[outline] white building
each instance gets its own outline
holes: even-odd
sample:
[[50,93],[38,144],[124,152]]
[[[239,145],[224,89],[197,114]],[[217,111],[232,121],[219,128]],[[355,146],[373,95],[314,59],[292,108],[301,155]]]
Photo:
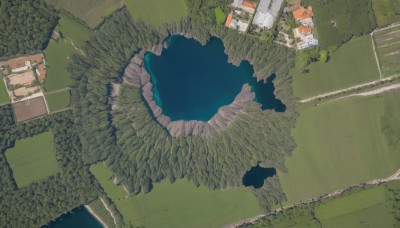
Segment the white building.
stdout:
[[278,16],[280,10],[282,6],[283,0],[260,0],[259,7],[258,5],[257,11],[254,18],[253,23],[254,24],[262,28],[270,29],[273,25]]

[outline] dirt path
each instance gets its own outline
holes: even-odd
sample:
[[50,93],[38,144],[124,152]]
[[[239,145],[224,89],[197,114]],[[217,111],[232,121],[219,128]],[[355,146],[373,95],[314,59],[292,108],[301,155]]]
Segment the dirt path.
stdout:
[[115,227],[117,227],[116,219],[112,212],[108,207],[104,200],[101,198],[100,199],[102,202],[104,206],[109,213],[113,219]]
[[370,82],[358,85],[335,91],[322,94],[304,99],[299,102],[302,103],[307,103],[318,99],[323,98],[331,97],[344,92],[349,92],[361,89],[366,88],[370,86],[376,85],[382,82],[385,82],[390,81],[393,79],[399,78],[400,75],[394,75],[396,76],[388,77],[384,78]]
[[108,228],[107,224],[100,218],[101,217],[97,215],[90,206],[86,205],[83,206],[88,210],[91,215],[95,217],[95,219],[99,222],[106,228]]
[[72,39],[68,37],[65,37],[64,40],[68,40],[74,48],[74,49],[78,51],[84,56],[86,56],[84,52],[82,50],[75,46],[75,44],[74,44]]
[[60,89],[54,91],[48,92],[43,93],[46,95],[50,95],[55,93],[62,92],[68,90],[72,90],[68,87]]
[[[224,226],[226,228],[235,228],[245,224],[250,224],[254,223],[259,220],[268,216],[284,210],[299,206],[305,204],[316,202],[322,199],[325,199],[334,197],[341,194],[347,190],[347,189],[358,186],[363,186],[363,184],[359,184],[358,185],[354,185],[349,187],[345,189],[340,190],[324,195],[320,197],[317,197],[303,201],[302,202],[298,204],[294,204],[278,209],[275,211],[266,214],[262,214],[246,219]],[[386,178],[382,179],[376,179],[369,181],[365,183],[364,184],[373,185],[380,184],[386,182],[398,180],[400,180],[400,169],[399,169],[392,175]]]

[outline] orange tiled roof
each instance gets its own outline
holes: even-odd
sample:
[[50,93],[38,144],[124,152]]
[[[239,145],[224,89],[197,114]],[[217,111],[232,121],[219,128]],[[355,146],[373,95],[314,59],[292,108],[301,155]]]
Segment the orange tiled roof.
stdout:
[[293,12],[293,15],[296,20],[302,20],[310,18],[313,16],[312,9],[312,7],[310,6],[308,6],[307,9],[303,8],[298,9]]
[[256,9],[257,5],[257,4],[252,2],[246,1],[244,1],[243,4],[243,6],[251,8]]
[[226,20],[225,25],[227,27],[228,27],[233,17],[233,13],[229,13]]
[[312,29],[311,28],[307,26],[302,25],[297,28],[299,33],[304,34],[308,34],[312,33]]

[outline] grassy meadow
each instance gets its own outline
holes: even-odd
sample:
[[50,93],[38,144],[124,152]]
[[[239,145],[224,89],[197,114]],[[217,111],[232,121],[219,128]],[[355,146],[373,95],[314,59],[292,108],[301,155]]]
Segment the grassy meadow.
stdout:
[[[285,164],[288,169],[288,173],[279,173],[280,179],[289,204],[324,194],[372,179],[388,177],[400,168],[400,154],[395,148],[389,145],[388,140],[382,130],[385,111],[385,107],[389,105],[395,109],[400,109],[400,104],[391,97],[399,97],[400,91],[398,90],[376,96],[362,97],[352,97],[326,103],[301,110],[296,126],[292,131],[297,144],[292,156],[286,158]],[[400,115],[392,116],[391,126],[400,126]]]
[[20,188],[26,186],[35,181],[43,179],[56,173],[58,169],[56,158],[53,146],[52,135],[50,132],[46,132],[33,137],[17,140],[14,147],[6,150],[5,154],[8,162],[12,170],[15,181]]
[[69,90],[65,90],[60,92],[49,94],[45,94],[45,96],[50,112],[54,112],[68,107],[70,104],[70,92]]
[[61,0],[46,0],[46,3],[50,5],[59,10],[64,10],[68,12],[75,17],[79,19],[86,24],[91,28],[94,28],[100,24],[104,19],[106,17],[111,14],[116,10],[123,7],[123,0],[87,0],[83,1],[77,0],[67,0],[69,1]]
[[381,68],[382,74],[385,76],[391,76],[400,73],[400,26],[398,26],[393,28],[381,31],[374,34],[374,40]]
[[226,14],[224,13],[220,7],[218,7],[214,9],[215,14],[216,18],[216,23],[218,24],[222,24],[224,23],[226,18]]
[[94,201],[88,204],[88,205],[102,220],[104,222],[110,227],[114,227],[114,221],[110,214],[105,207],[100,199],[98,199]]
[[172,184],[166,181],[155,184],[151,192],[146,194],[133,195],[125,198],[127,194],[121,186],[113,185],[111,177],[111,173],[104,164],[100,163],[91,166],[90,170],[95,176],[107,194],[113,201],[124,218],[126,225],[133,224],[136,226],[157,227],[220,227],[242,219],[254,216],[262,213],[258,203],[250,188],[242,188],[212,191],[203,186],[197,187],[186,180],[179,180]]
[[153,0],[125,0],[128,10],[134,19],[139,19],[147,23],[155,25],[161,25],[165,23],[177,22],[183,17],[187,15],[187,10],[186,5],[184,0],[171,0],[167,1]]
[[382,27],[400,20],[400,2],[397,0],[372,0],[372,6],[375,16],[375,17],[378,27]]
[[44,52],[46,59],[48,67],[47,71],[45,84],[44,89],[45,87],[46,92],[50,92],[68,87],[72,82],[70,78],[69,74],[66,69],[70,57],[74,54],[79,54],[80,52],[75,49],[68,38],[72,39],[75,46],[80,47],[90,35],[93,32],[83,26],[72,19],[62,14],[57,28],[62,34],[66,39],[59,39],[56,41],[51,39],[47,47]]
[[3,78],[4,77],[0,76],[0,104],[4,104],[9,103],[9,100],[6,88],[4,83]]
[[381,185],[382,186],[377,186],[364,190],[352,193],[348,195],[335,199],[329,201],[315,207],[315,215],[321,223],[323,227],[392,227],[396,224],[396,220],[392,213],[393,211],[393,202],[386,196],[390,194],[385,186]]
[[359,38],[355,38],[342,46],[333,53],[327,63],[318,62],[312,63],[306,68],[309,69],[309,73],[302,74],[300,68],[302,61],[298,56],[297,58],[296,67],[292,69],[293,81],[293,87],[295,95],[301,98],[305,98],[341,89],[379,79],[379,73],[372,47],[371,37],[368,35]]

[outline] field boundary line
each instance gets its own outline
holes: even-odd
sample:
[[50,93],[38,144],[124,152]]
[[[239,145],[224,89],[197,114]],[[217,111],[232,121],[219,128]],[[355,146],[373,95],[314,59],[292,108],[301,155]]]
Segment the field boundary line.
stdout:
[[60,89],[49,92],[45,92],[44,95],[49,95],[65,91],[70,90],[72,89],[70,87],[66,87],[61,89]]
[[400,181],[400,169],[398,169],[395,173],[388,177],[383,179],[380,178],[371,180],[369,181],[354,185],[352,185],[346,188],[339,190],[323,195],[312,198],[302,201],[299,202],[301,203],[294,203],[294,204],[283,207],[271,212],[259,215],[243,220],[224,226],[224,228],[234,228],[247,224],[253,224],[257,221],[270,215],[273,215],[285,210],[308,204],[317,202],[322,199],[334,198],[335,197],[342,194],[347,190],[351,189],[355,187],[362,187],[366,185],[376,185],[387,182],[392,181]]
[[91,215],[95,217],[95,219],[99,222],[106,228],[108,228],[107,224],[102,220],[100,216],[96,214],[92,208],[88,205],[84,205],[84,207],[88,210]]

